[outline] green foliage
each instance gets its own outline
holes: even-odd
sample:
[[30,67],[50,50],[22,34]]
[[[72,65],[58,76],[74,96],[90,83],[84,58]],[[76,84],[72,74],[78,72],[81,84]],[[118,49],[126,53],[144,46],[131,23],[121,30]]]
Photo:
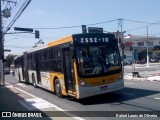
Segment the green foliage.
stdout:
[[11,68],[10,67],[10,65],[14,63],[14,57],[17,55],[12,54],[8,54],[10,55],[6,56],[6,62],[4,63],[5,67]]

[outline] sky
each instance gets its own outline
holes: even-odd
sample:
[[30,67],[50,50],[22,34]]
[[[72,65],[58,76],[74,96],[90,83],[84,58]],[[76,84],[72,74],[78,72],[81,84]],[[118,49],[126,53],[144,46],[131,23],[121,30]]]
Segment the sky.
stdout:
[[[124,34],[139,35],[146,35],[146,25],[148,25],[148,35],[160,37],[160,16],[159,12],[160,10],[159,4],[160,6],[160,0],[32,0],[28,7],[25,10],[19,18],[8,32],[8,33],[15,32],[14,27],[32,28],[40,31],[40,38],[46,43],[53,41],[57,39],[77,33],[81,33],[82,31],[81,27],[70,28],[66,29],[54,29],[52,28],[66,27],[86,25],[90,25],[87,27],[103,27],[104,30],[110,32],[114,32],[118,30],[120,31],[120,27],[118,23],[118,19],[123,18],[122,30],[127,32]],[[16,54],[18,55],[32,48],[39,39],[35,39],[33,34],[28,33],[22,34],[6,34],[4,43],[5,49],[10,49],[12,52],[5,52],[5,55],[12,54]],[[8,23],[12,20],[13,14],[8,20],[4,26],[4,29]],[[92,25],[88,24],[100,23],[102,22],[106,22],[102,24]],[[148,23],[159,23],[159,24],[146,24]],[[17,0],[18,3],[22,2],[22,0]]]

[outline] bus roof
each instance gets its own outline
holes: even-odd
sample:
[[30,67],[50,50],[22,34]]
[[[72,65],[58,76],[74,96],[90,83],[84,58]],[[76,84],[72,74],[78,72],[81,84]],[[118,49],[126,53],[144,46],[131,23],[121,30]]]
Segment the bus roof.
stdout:
[[59,39],[52,41],[46,44],[41,46],[35,47],[27,51],[27,53],[33,52],[39,50],[51,47],[57,45],[61,44],[72,41],[72,36],[71,35],[60,39]]
[[73,40],[73,36],[89,35],[90,34],[97,34],[102,35],[100,34],[105,34],[114,35],[111,33],[81,33],[77,34],[73,34],[69,36],[55,40],[52,41],[44,45],[33,48],[27,51],[27,53],[33,52],[39,50],[51,47],[57,45],[63,44],[64,43],[71,42]]
[[72,36],[69,36],[62,38],[48,43],[48,47],[49,47],[61,44],[72,41]]

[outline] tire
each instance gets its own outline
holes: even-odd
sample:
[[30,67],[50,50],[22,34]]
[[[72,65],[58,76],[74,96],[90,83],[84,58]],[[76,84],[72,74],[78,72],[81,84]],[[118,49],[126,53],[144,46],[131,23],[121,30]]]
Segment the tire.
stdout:
[[62,97],[62,92],[59,80],[57,78],[55,81],[54,90],[55,88],[55,93],[58,97],[62,98],[63,96]]
[[32,78],[32,83],[35,88],[38,87],[36,85],[35,76],[33,73]]

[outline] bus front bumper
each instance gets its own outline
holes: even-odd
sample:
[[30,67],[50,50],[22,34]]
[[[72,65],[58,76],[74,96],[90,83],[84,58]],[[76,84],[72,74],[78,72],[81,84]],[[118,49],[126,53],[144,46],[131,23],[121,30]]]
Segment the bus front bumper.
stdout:
[[104,85],[96,86],[90,86],[92,87],[88,86],[90,87],[86,86],[76,86],[79,92],[76,93],[78,93],[77,95],[77,99],[85,98],[88,97],[97,95],[106,93],[111,92],[124,88],[124,80],[120,80],[118,81],[117,81],[113,83]]

